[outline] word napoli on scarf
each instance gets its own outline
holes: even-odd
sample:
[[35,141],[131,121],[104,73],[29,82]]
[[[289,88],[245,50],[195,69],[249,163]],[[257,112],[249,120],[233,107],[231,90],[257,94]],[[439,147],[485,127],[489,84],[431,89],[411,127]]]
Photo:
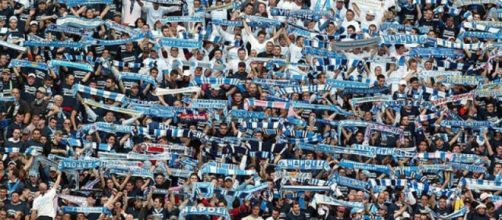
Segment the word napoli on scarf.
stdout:
[[223,100],[203,100],[197,99],[199,100],[194,100],[194,101],[190,103],[192,108],[197,109],[226,109],[227,107],[227,101]]
[[276,170],[285,169],[290,169],[311,170],[324,170],[329,171],[331,168],[329,164],[326,161],[322,160],[305,160],[285,159],[280,159],[276,166]]
[[26,60],[12,59],[10,62],[8,67],[10,68],[15,67],[25,67],[37,69],[42,70],[48,70],[49,66],[45,63],[39,62],[31,62]]
[[2,46],[16,50],[23,52],[24,52],[28,49],[26,47],[15,44],[1,40],[0,41],[0,46]]
[[327,11],[314,11],[302,9],[298,10],[293,10],[277,8],[278,7],[272,7],[269,13],[273,16],[291,17],[303,20],[318,20],[322,17],[326,16],[327,17],[331,17],[331,14]]
[[202,47],[202,43],[201,41],[189,40],[173,38],[162,37],[164,38],[160,38],[159,42],[161,46],[173,47],[186,48],[191,49],[196,48],[194,49],[200,48]]
[[227,220],[231,220],[230,214],[228,212],[227,208],[218,207],[214,207],[186,206],[181,210],[179,214],[179,218],[180,220],[184,220],[186,216],[193,215],[203,215],[218,216],[222,217]]
[[338,166],[349,169],[357,169],[371,171],[379,172],[384,173],[389,175],[392,173],[392,169],[388,166],[382,165],[368,164],[351,161],[343,159],[338,164]]
[[[176,115],[176,111],[173,110],[169,108],[164,108],[165,106],[160,107],[158,106],[143,106],[133,105],[128,108],[134,110],[139,111],[144,115],[159,118],[174,118]],[[184,112],[184,109],[180,110]]]
[[463,93],[465,94],[460,94],[447,97],[443,98],[435,99],[437,100],[432,100],[431,103],[436,106],[452,102],[455,102],[465,100],[473,100],[474,98],[474,94],[472,93]]
[[112,100],[123,103],[126,103],[127,100],[125,95],[108,91],[98,89],[79,84],[74,84],[73,88],[74,93],[80,92],[86,94]]
[[450,48],[431,48],[425,47],[427,48],[416,47],[418,48],[412,48],[410,52],[409,53],[410,56],[419,57],[426,57],[443,58],[448,57],[456,59],[457,58],[462,58],[465,56],[463,52],[462,51]]
[[381,37],[381,43],[386,44],[422,44],[426,42],[427,40],[427,35],[411,35],[400,34],[396,35],[385,35]]

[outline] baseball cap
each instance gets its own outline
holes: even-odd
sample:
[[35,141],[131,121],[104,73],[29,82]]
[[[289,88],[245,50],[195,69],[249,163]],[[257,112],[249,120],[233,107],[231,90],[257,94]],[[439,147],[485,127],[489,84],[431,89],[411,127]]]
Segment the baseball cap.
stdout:
[[39,87],[37,90],[37,92],[42,92],[40,93],[46,94],[46,89],[43,87]]
[[483,201],[486,199],[490,198],[493,196],[491,194],[484,192],[480,195],[480,200]]
[[31,20],[30,25],[38,25],[38,22],[36,21],[32,21]]
[[50,169],[51,173],[52,171],[56,172],[57,170],[57,168],[53,166],[51,166]]
[[36,78],[36,75],[34,73],[30,73],[29,75],[28,73],[28,77],[32,77]]
[[12,20],[17,21],[18,21],[18,18],[15,16],[11,16],[9,19],[9,21],[14,21]]
[[407,82],[404,80],[400,80],[399,83],[399,85],[407,85]]

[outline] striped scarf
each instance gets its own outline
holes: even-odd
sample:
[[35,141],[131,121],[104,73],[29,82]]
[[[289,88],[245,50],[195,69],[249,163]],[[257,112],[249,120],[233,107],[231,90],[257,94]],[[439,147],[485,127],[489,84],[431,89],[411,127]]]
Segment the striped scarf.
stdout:
[[309,85],[307,86],[300,86],[290,87],[286,87],[278,88],[280,89],[276,92],[280,95],[282,95],[294,93],[304,93],[302,92],[317,93],[327,91],[329,91],[333,88],[329,85]]
[[323,169],[327,171],[331,169],[329,165],[326,161],[322,160],[308,160],[282,159],[277,163],[276,170],[285,169],[290,169],[311,170],[323,170]]
[[436,106],[441,105],[452,102],[456,102],[464,100],[473,100],[474,98],[474,94],[470,93],[463,93],[465,94],[460,94],[438,99],[431,101],[432,104]]
[[199,171],[198,172],[198,176],[202,178],[203,174],[208,174],[208,173],[225,175],[226,176],[232,175],[243,176],[252,176],[256,175],[256,170],[244,170],[240,169],[237,165],[213,162],[210,162],[203,164]]
[[107,99],[110,99],[118,102],[125,103],[127,99],[126,99],[125,95],[108,91],[101,90],[99,89],[93,88],[79,84],[74,84],[73,89],[74,92],[81,92],[85,94],[96,96]]
[[236,78],[225,78],[207,77],[196,77],[190,82],[194,85],[200,85],[207,84],[216,86],[223,85],[237,85],[241,84],[240,80]]
[[378,165],[361,163],[347,160],[343,159],[343,161],[342,159],[338,165],[338,166],[343,167],[349,169],[358,169],[362,170],[373,171],[383,173],[390,175],[392,172],[391,168],[387,167],[389,166],[382,165]]
[[484,46],[484,44],[480,42],[476,43],[466,44],[468,43],[458,42],[453,42],[451,41],[438,38],[437,38],[435,43],[436,43],[437,46],[447,48],[462,49],[462,50],[466,49],[471,50],[478,50],[483,48]]
[[10,68],[15,67],[25,67],[37,69],[42,70],[48,70],[48,66],[46,63],[40,62],[31,62],[27,60],[12,59],[9,63],[8,67]]
[[368,183],[363,181],[358,180],[343,176],[340,176],[336,174],[332,174],[329,178],[327,184],[330,185],[334,183],[336,183],[336,184],[348,187],[362,190],[366,190],[368,186]]

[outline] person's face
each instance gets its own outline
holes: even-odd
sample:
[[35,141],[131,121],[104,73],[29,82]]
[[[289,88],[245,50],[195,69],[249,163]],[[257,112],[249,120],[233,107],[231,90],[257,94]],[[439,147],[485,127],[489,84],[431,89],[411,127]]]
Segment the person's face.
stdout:
[[273,51],[273,55],[276,56],[280,56],[281,54],[281,48],[279,47],[274,47]]
[[234,94],[234,99],[237,103],[238,102],[242,101],[242,95],[238,93],[235,95]]
[[214,58],[217,59],[221,59],[222,55],[221,51],[216,51],[214,54]]
[[274,49],[274,45],[272,43],[268,43],[267,42],[266,47],[267,52],[271,53],[273,50]]
[[190,177],[190,181],[193,182],[191,183],[198,182],[198,180],[197,176],[193,175]]
[[[260,42],[258,43],[263,43],[265,40],[265,35],[263,34],[259,34],[257,40]],[[267,51],[269,47],[269,46],[268,44],[266,47]],[[273,48],[273,45],[272,46]],[[271,49],[270,50],[271,52]]]
[[45,193],[47,189],[47,185],[44,183],[40,183],[39,186],[39,191],[43,193]]
[[16,192],[12,193],[12,194],[11,198],[13,203],[15,203],[19,202],[19,194]]
[[35,77],[28,77],[28,80],[27,81],[29,85],[33,85],[35,82]]
[[164,179],[163,177],[159,175],[159,176],[156,177],[156,183],[158,184],[162,184]]
[[477,213],[481,215],[485,215],[486,211],[486,208],[479,208],[475,210],[477,211]]
[[17,129],[13,131],[13,135],[12,133],[14,139],[19,139],[21,135],[21,133],[19,129]]
[[16,29],[17,27],[17,21],[15,20],[10,20],[9,23],[9,27],[12,29]]
[[293,212],[295,213],[299,213],[300,212],[300,208],[299,204],[294,204],[292,210],[293,208]]
[[356,135],[356,139],[359,143],[360,142],[363,140],[363,134],[359,133],[357,134]]
[[155,208],[161,208],[162,206],[162,204],[159,198],[157,198],[154,200],[154,204]]
[[257,216],[259,216],[260,212],[260,207],[256,206],[255,205],[252,209],[252,215]]
[[346,17],[348,21],[352,21],[354,17],[354,13],[350,11],[347,11],[346,16]]
[[241,60],[245,59],[246,55],[246,52],[243,50],[239,50],[238,53],[238,58]]
[[94,17],[94,13],[92,9],[88,9],[86,12],[86,17],[90,19]]
[[49,123],[50,127],[55,128],[57,124],[57,121],[55,119],[51,119]]
[[245,7],[245,12],[244,10],[245,14],[250,15],[253,13],[253,6],[249,5]]
[[276,219],[279,218],[280,214],[280,212],[276,210],[273,210],[272,213],[272,218]]
[[108,188],[111,188],[109,189],[113,188],[114,185],[112,180],[107,180],[106,184]]
[[494,111],[494,105],[492,104],[488,104],[487,107],[487,111],[491,113],[492,112]]

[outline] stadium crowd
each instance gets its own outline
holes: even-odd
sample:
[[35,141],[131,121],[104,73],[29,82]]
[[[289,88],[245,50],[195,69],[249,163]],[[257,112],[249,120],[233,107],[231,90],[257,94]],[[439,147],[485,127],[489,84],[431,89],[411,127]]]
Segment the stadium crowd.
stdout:
[[471,220],[502,219],[502,152],[501,67],[500,34],[502,30],[500,1],[491,0],[197,0],[0,0],[0,154],[0,219],[151,219],[336,220],[359,219],[391,220],[462,219]]

